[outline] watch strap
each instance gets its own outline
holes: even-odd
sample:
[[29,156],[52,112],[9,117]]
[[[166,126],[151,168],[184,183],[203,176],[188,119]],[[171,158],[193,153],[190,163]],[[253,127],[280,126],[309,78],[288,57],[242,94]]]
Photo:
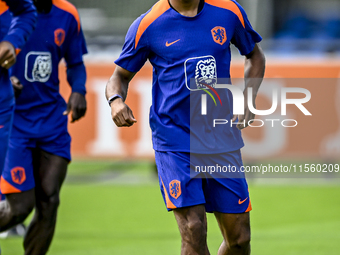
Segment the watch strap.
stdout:
[[111,104],[115,99],[120,98],[123,100],[123,97],[122,96],[118,94],[115,94],[111,96],[108,100],[108,103],[111,107]]

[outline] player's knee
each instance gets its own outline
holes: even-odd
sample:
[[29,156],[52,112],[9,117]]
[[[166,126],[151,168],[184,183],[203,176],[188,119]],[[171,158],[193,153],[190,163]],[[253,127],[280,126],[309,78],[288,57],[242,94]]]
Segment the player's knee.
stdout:
[[60,202],[59,195],[57,194],[53,194],[55,195],[46,196],[39,201],[36,202],[40,204],[40,205],[38,210],[42,215],[47,217],[51,217],[51,214],[55,214],[59,206]]
[[183,238],[185,241],[189,241],[192,242],[193,240],[198,242],[205,239],[207,234],[207,229],[206,229],[204,221],[203,221],[198,218],[196,219],[188,220],[184,228],[185,230]]
[[45,201],[48,206],[52,208],[58,208],[58,207],[60,203],[60,199],[58,194],[53,194],[55,195],[52,195],[48,197],[47,197],[46,201]]
[[250,237],[250,231],[244,231],[239,237],[234,239],[235,240],[229,240],[229,245],[232,250],[245,250],[249,248],[251,238]]

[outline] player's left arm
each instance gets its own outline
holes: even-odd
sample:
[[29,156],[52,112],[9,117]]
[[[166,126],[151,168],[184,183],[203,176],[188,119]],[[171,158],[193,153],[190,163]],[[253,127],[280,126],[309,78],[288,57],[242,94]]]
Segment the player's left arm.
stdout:
[[251,124],[251,120],[255,118],[255,115],[249,110],[248,103],[248,88],[252,88],[252,95],[253,102],[255,102],[256,96],[261,83],[264,76],[265,68],[265,59],[264,54],[261,48],[258,43],[262,40],[262,37],[253,29],[243,8],[234,0],[232,0],[239,10],[241,15],[235,15],[235,31],[231,42],[239,49],[240,53],[246,57],[245,64],[245,71],[244,75],[245,79],[244,102],[244,115],[237,115],[232,118],[235,123],[237,117],[240,124],[236,124],[238,129],[242,129],[246,127]]
[[75,122],[81,118],[85,115],[87,109],[87,105],[85,97],[86,91],[85,87],[86,81],[86,70],[85,66],[83,62],[73,65],[68,65],[67,70],[67,80],[72,88],[72,92],[69,99],[67,104],[67,108],[63,114],[68,115],[72,111],[71,119],[71,123]]
[[[249,121],[255,118],[255,114],[250,111],[248,105],[247,98],[248,100],[248,88],[252,87],[252,93],[251,97],[255,108],[255,101],[258,91],[263,79],[265,71],[265,57],[263,52],[259,44],[255,44],[254,49],[250,53],[246,55],[245,62],[245,70],[244,74],[245,80],[245,88],[244,92],[245,104],[245,114],[243,115],[234,116],[233,121],[236,121],[237,117],[239,118],[238,121],[240,124],[236,125],[240,130],[248,126]],[[241,124],[245,122],[245,125]]]
[[72,123],[82,118],[85,114],[87,109],[87,105],[85,97],[86,93],[86,69],[83,60],[83,55],[87,54],[86,42],[81,28],[79,16],[77,12],[75,17],[69,25],[68,37],[65,39],[64,46],[67,47],[64,57],[67,65],[67,80],[72,89],[72,92],[70,96],[68,101],[67,108],[63,114],[67,115],[72,112],[71,119],[71,123]]

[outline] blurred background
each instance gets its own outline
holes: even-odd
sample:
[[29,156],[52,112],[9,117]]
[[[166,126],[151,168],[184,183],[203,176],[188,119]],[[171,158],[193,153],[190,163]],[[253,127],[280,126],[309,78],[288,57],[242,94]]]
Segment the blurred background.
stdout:
[[[49,254],[54,255],[155,254],[171,255],[180,253],[180,237],[173,215],[166,211],[158,186],[158,180],[154,164],[148,116],[151,103],[152,67],[147,63],[131,83],[127,104],[131,107],[138,122],[131,128],[116,128],[110,117],[110,110],[104,96],[105,86],[115,67],[114,62],[121,50],[126,32],[131,23],[154,4],[156,0],[69,0],[78,8],[88,46],[89,53],[85,58],[88,74],[87,91],[88,110],[85,118],[69,127],[72,138],[72,148],[73,160],[69,167],[68,177],[62,191],[61,205],[55,238]],[[253,26],[265,39],[261,43],[267,58],[266,76],[258,96],[257,105],[260,109],[269,109],[272,101],[269,91],[274,87],[301,87],[310,90],[312,98],[305,106],[313,115],[305,117],[297,107],[288,107],[286,118],[280,115],[280,106],[272,117],[276,119],[296,119],[299,125],[294,128],[284,128],[280,125],[274,127],[250,128],[242,132],[246,145],[242,150],[245,164],[251,166],[264,164],[276,166],[285,165],[325,164],[334,166],[340,163],[340,61],[340,0],[238,0],[246,11]],[[336,255],[340,253],[340,173],[329,172],[295,175],[273,175],[249,174],[248,178],[253,208],[251,215],[252,229],[252,254],[259,255]],[[208,241],[212,254],[216,254],[222,239],[213,215],[208,215]],[[8,255],[22,254],[21,239],[9,238],[0,242],[3,254]],[[232,74],[233,78],[242,78],[244,59],[233,46]],[[70,93],[65,74],[65,66],[60,65],[61,92],[67,100]]]
[[[327,0],[323,1],[313,0],[241,0],[237,1],[244,7],[253,26],[265,39],[262,45],[267,52],[272,51],[278,53],[296,52],[297,51],[310,54],[339,53],[340,49],[340,1],[336,0]],[[94,50],[111,50],[116,45],[121,46],[124,40],[125,33],[132,22],[142,13],[146,12],[156,1],[154,0],[128,0],[124,1],[114,0],[71,0],[79,9],[82,19],[83,28],[85,32],[89,46]]]

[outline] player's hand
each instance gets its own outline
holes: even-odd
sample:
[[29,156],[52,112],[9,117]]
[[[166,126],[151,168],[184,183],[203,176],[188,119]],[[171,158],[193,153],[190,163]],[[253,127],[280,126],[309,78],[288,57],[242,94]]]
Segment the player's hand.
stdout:
[[85,96],[82,95],[82,94],[75,92],[73,92],[70,97],[67,105],[67,109],[64,111],[63,115],[67,115],[71,112],[72,112],[71,119],[71,123],[73,123],[81,118],[85,115],[87,109]]
[[17,77],[13,76],[10,77],[10,78],[14,92],[16,98],[21,94],[23,87],[23,86]]
[[[250,111],[248,106],[247,99],[248,99],[247,92],[245,92],[244,95],[245,100],[244,111],[244,115],[234,115],[232,121],[233,123],[236,122],[236,121],[238,117],[238,124],[235,126],[240,130],[241,130],[249,126],[249,124],[252,124],[255,117],[255,114]],[[256,108],[255,101],[255,97],[257,97],[253,95],[253,99],[252,101],[254,105],[254,108]]]
[[9,42],[5,41],[1,41],[3,42],[0,42],[0,63],[1,67],[8,69],[15,64],[16,60],[16,54],[14,46]]
[[121,98],[116,98],[111,104],[111,116],[117,127],[129,127],[138,121],[134,118],[134,117],[131,109],[125,104]]

